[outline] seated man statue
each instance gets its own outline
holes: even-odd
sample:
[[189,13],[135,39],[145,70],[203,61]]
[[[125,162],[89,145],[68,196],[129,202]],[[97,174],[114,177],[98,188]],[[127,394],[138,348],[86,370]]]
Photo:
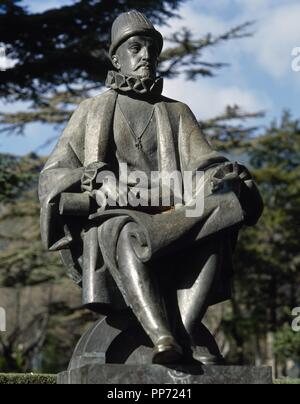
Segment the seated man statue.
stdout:
[[[114,69],[108,73],[107,83],[108,91],[82,102],[73,115],[41,174],[39,192],[41,204],[41,229],[44,245],[51,251],[59,251],[70,276],[83,288],[83,302],[85,306],[104,315],[126,310],[132,313],[153,344],[152,363],[157,364],[188,363],[195,360],[204,363],[222,363],[220,354],[206,355],[196,348],[213,344],[211,335],[201,322],[209,306],[222,302],[230,298],[230,284],[232,277],[232,256],[239,231],[243,225],[255,225],[263,212],[263,203],[258,190],[248,170],[240,164],[232,162],[214,150],[204,136],[196,119],[187,105],[162,96],[163,80],[156,75],[158,60],[163,47],[163,37],[144,15],[135,10],[120,15],[113,24],[110,56]],[[141,181],[143,174],[149,181]]]

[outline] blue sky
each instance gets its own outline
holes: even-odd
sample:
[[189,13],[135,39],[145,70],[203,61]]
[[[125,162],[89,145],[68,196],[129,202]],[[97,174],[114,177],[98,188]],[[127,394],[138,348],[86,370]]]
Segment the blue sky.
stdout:
[[[227,105],[237,104],[249,111],[265,110],[266,118],[260,121],[261,125],[267,125],[273,118],[279,118],[284,109],[290,109],[295,117],[299,117],[300,74],[293,71],[291,67],[292,59],[292,49],[300,46],[300,31],[299,27],[300,13],[300,7],[299,0],[217,0],[189,0],[180,8],[181,19],[174,19],[169,22],[169,26],[162,29],[163,33],[167,35],[181,27],[186,26],[190,28],[196,36],[200,36],[208,32],[221,33],[242,22],[256,20],[254,37],[228,43],[205,53],[206,60],[229,62],[230,66],[225,68],[214,79],[200,79],[195,82],[186,82],[183,77],[165,82],[165,95],[181,100],[189,104],[199,119],[209,118],[221,113]],[[60,133],[58,129],[47,125],[33,124],[28,126],[25,137],[0,135],[0,151],[18,154],[24,154],[36,149],[48,139]],[[26,0],[22,1],[33,11],[42,11],[48,8],[58,7],[64,4],[73,4],[73,0]],[[19,110],[27,107],[19,103],[14,105],[4,105],[0,102],[0,111]],[[49,154],[53,145],[41,150],[42,154]]]

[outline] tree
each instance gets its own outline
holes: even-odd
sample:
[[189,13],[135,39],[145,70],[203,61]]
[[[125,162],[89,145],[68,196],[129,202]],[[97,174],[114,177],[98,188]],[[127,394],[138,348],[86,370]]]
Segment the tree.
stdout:
[[73,349],[83,331],[95,317],[93,314],[81,309],[81,296],[80,289],[67,279],[64,269],[57,255],[45,252],[40,239],[39,218],[40,208],[36,190],[38,175],[44,160],[32,155],[21,158],[0,155],[0,173],[6,186],[1,192],[0,217],[0,306],[7,310],[7,332],[0,335],[0,370],[10,372],[25,372],[33,370],[58,371],[66,368]]
[[[257,127],[245,127],[245,120],[259,117],[260,113],[248,113],[230,105],[221,116],[200,123],[204,131],[218,149],[234,155],[247,153],[266,202],[266,212],[258,227],[243,231],[236,255],[236,274],[232,304],[226,312],[224,323],[227,339],[231,342],[234,353],[231,358],[234,362],[243,364],[253,362],[254,355],[263,362],[267,356],[267,335],[273,335],[276,343],[275,348],[280,360],[293,350],[298,340],[285,333],[286,325],[289,321],[290,308],[297,305],[299,293],[295,285],[299,284],[299,246],[297,236],[299,221],[299,122],[285,114],[280,125],[274,123],[263,137],[257,137]],[[0,5],[0,31],[2,40],[8,48],[8,55],[21,61],[14,68],[0,75],[0,96],[7,101],[23,100],[32,102],[32,110],[16,114],[0,114],[1,131],[22,131],[27,123],[35,121],[57,124],[65,123],[76,105],[94,89],[102,86],[110,65],[107,58],[109,39],[108,34],[111,23],[118,13],[137,7],[159,24],[165,22],[183,1],[144,1],[122,0],[96,1],[88,0],[76,1],[73,5],[39,14],[30,14],[19,1],[7,0]],[[0,271],[2,285],[16,290],[15,302],[22,301],[23,288],[30,288],[32,294],[47,297],[42,312],[32,313],[30,321],[22,329],[17,323],[7,340],[2,340],[2,352],[6,358],[7,369],[24,370],[32,369],[35,361],[43,351],[41,368],[54,372],[64,367],[78,336],[83,323],[91,319],[89,314],[80,310],[78,301],[69,301],[58,291],[70,284],[64,278],[63,269],[56,256],[47,255],[40,244],[38,220],[39,208],[35,191],[38,172],[42,162],[37,156],[28,156],[22,159],[0,154],[0,184],[2,204],[0,210],[0,233],[4,231],[4,237],[0,238]],[[243,24],[219,36],[208,35],[203,38],[194,38],[188,30],[173,34],[169,39],[169,46],[161,56],[160,73],[170,79],[184,73],[186,78],[194,80],[200,77],[211,77],[224,63],[205,63],[204,50],[218,45],[223,42],[248,36],[250,24]],[[292,340],[292,344],[283,353],[282,346]],[[21,315],[18,302],[15,308],[17,317]],[[35,333],[37,329],[44,330],[36,340]],[[238,119],[242,124],[236,125]]]
[[[291,115],[285,112],[279,125],[275,122],[269,127],[265,135],[255,139],[248,151],[251,166],[264,198],[265,206],[265,212],[258,225],[243,232],[235,260],[237,269],[231,314],[229,319],[234,321],[225,322],[228,327],[227,334],[234,337],[239,363],[252,362],[255,355],[259,362],[265,362],[267,358],[267,350],[268,340],[274,343],[271,354],[274,367],[279,371],[279,365],[284,366],[283,358],[287,359],[286,353],[289,352],[289,358],[299,362],[299,338],[291,331],[291,310],[300,305],[300,244],[299,240],[300,208],[300,121],[292,119]],[[283,340],[286,344],[283,348]]]
[[74,1],[73,5],[50,10],[43,13],[30,14],[24,5],[20,5],[20,0],[6,0],[0,7],[0,33],[1,41],[6,45],[8,54],[13,59],[19,60],[17,65],[2,74],[0,84],[0,96],[14,99],[35,100],[41,95],[57,86],[84,85],[93,82],[101,82],[105,80],[109,63],[106,52],[108,49],[110,28],[113,21],[119,13],[136,8],[148,15],[156,23],[160,23],[174,15],[174,11],[183,0],[149,0],[145,1],[129,0],[125,2],[121,0],[82,0]]
[[[112,68],[108,55],[111,24],[118,14],[127,10],[137,8],[151,18],[154,23],[161,24],[166,23],[167,19],[175,15],[176,9],[186,0],[149,0],[145,1],[129,0],[104,0],[100,1],[90,0],[75,1],[73,6],[67,6],[37,14],[28,13],[18,0],[7,0],[0,8],[0,36],[7,49],[7,56],[18,61],[15,66],[0,74],[0,97],[11,102],[18,100],[30,101],[32,110],[25,112],[0,114],[1,131],[22,133],[26,124],[32,122],[59,124],[65,123],[69,118],[72,111],[78,103],[89,96],[92,91],[104,85],[108,70]],[[217,36],[209,34],[202,38],[194,38],[189,30],[185,29],[181,32],[174,33],[169,39],[169,47],[161,54],[160,75],[171,78],[184,73],[188,79],[195,79],[200,76],[213,76],[216,71],[226,64],[218,62],[210,64],[204,60],[203,53],[207,48],[214,47],[226,41],[243,38],[250,35],[250,23],[245,23]],[[9,29],[13,26],[14,30]]]
[[35,154],[31,154],[22,158],[6,154],[0,154],[0,202],[6,202],[14,200],[16,197],[20,196],[21,192],[29,186],[32,186],[32,182],[36,179],[36,175],[40,170],[44,162]]

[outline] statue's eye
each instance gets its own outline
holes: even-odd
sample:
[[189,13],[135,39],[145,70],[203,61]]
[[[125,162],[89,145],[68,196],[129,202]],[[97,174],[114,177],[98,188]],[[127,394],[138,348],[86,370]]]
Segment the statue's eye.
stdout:
[[130,50],[134,53],[138,53],[140,50],[140,46],[136,44],[137,45],[132,45],[130,48]]

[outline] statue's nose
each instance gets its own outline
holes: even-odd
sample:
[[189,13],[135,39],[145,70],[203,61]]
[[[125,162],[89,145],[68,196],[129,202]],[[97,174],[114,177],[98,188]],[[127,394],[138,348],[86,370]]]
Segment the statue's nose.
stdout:
[[150,53],[147,47],[144,47],[142,50],[142,56],[143,60],[145,60],[149,61],[150,59]]

